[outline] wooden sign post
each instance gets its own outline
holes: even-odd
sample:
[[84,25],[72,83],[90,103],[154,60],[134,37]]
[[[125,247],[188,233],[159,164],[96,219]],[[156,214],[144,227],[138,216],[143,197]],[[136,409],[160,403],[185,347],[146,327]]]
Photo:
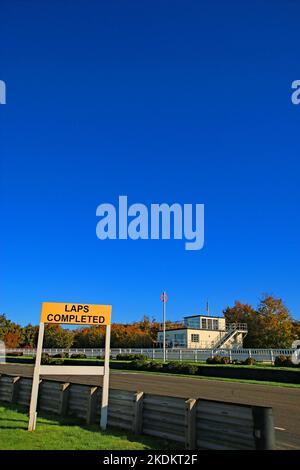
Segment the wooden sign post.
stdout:
[[[29,416],[28,431],[34,431],[36,426],[38,393],[39,389],[40,375],[94,375],[103,376],[100,428],[105,430],[107,425],[108,403],[109,379],[110,338],[111,326],[111,311],[112,307],[108,305],[80,304],[54,303],[44,302],[42,307],[35,364],[33,377]],[[41,361],[44,332],[44,327],[45,323],[60,324],[105,326],[106,330],[105,339],[105,350],[104,367],[94,366],[61,366],[41,365]]]

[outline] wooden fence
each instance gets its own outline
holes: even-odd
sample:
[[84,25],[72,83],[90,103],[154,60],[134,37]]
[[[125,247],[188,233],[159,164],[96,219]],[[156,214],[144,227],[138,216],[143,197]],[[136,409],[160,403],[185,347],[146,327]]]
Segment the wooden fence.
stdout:
[[[156,395],[141,392],[135,392],[110,389],[109,393],[108,416],[108,426],[124,429],[139,434],[145,434],[178,442],[188,449],[226,449],[230,450],[249,449],[275,449],[273,420],[271,408],[238,404],[202,399],[188,399]],[[39,391],[38,410],[45,411],[64,416],[74,416],[82,419],[87,423],[95,423],[100,421],[101,387],[61,382],[46,379],[41,381]],[[25,405],[29,407],[32,379],[30,378],[0,375],[0,401]]]

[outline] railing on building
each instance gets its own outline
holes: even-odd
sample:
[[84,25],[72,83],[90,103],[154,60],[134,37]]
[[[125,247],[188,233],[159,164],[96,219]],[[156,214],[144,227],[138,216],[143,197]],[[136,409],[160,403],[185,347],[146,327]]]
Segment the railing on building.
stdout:
[[229,331],[233,331],[235,330],[247,332],[248,330],[248,328],[247,323],[234,322],[230,323],[226,323],[226,330]]
[[[198,329],[207,331],[208,330],[215,331],[219,331],[214,328],[205,328],[203,327],[199,328],[193,327],[188,325],[182,321],[176,321],[172,322],[166,322],[166,330],[179,329],[179,328],[186,329],[188,328],[193,329]],[[241,331],[248,331],[247,323],[233,322],[226,322],[226,331],[228,330],[237,329]],[[159,331],[163,331],[163,325],[161,322],[159,325]]]

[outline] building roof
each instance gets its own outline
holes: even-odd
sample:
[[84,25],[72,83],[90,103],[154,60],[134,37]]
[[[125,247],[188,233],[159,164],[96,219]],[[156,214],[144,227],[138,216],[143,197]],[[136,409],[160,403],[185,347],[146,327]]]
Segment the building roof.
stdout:
[[196,317],[213,318],[224,319],[224,316],[220,316],[208,315],[204,315],[200,314],[198,315],[194,315],[186,316],[182,317],[185,319],[186,318],[198,318]]

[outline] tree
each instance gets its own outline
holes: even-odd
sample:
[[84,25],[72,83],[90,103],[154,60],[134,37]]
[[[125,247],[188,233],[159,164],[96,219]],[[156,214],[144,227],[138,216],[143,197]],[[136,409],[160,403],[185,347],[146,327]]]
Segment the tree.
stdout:
[[21,339],[21,331],[20,329],[16,329],[14,330],[8,331],[4,336],[4,343],[6,348],[9,349],[13,349],[18,347]]
[[89,327],[84,327],[79,329],[75,331],[74,336],[74,342],[73,346],[76,348],[95,348],[95,349],[104,347],[105,337],[105,327],[101,326],[93,326]]
[[36,347],[37,343],[38,331],[38,327],[30,324],[29,324],[22,328],[22,332],[21,347],[26,348],[32,348]]
[[4,343],[6,348],[11,349],[18,347],[20,344],[22,333],[21,326],[8,320],[4,314],[0,314],[0,338]]
[[260,343],[258,347],[273,348],[290,348],[293,340],[293,326],[292,319],[288,310],[281,298],[275,298],[270,295],[264,295],[260,302],[257,310],[262,327],[262,333],[260,336]]
[[54,324],[49,324],[45,326],[44,343],[44,348],[60,348],[69,349],[73,342],[73,332],[67,329],[63,329],[60,325]]
[[243,304],[236,300],[234,307],[228,307],[223,311],[227,322],[242,322],[247,323],[248,329],[248,333],[244,341],[244,347],[255,348],[290,348],[295,335],[293,329],[293,322],[288,310],[281,299],[266,294],[262,298],[256,310],[248,304]]
[[295,321],[295,319],[292,323],[292,328],[293,340],[300,340],[300,321]]
[[154,317],[150,320],[150,318],[146,315],[144,315],[141,321],[137,322],[136,322],[132,325],[134,325],[142,331],[146,333],[149,338],[148,339],[148,343],[150,339],[150,344],[152,347],[155,342],[156,344],[157,339],[157,334],[159,330],[160,326],[160,325],[156,320]]
[[235,301],[234,307],[227,307],[223,312],[227,323],[247,323],[248,333],[245,339],[243,344],[245,348],[252,347],[259,347],[254,345],[258,342],[258,338],[260,334],[259,331],[260,326],[256,311],[251,305],[242,303],[239,301]]

